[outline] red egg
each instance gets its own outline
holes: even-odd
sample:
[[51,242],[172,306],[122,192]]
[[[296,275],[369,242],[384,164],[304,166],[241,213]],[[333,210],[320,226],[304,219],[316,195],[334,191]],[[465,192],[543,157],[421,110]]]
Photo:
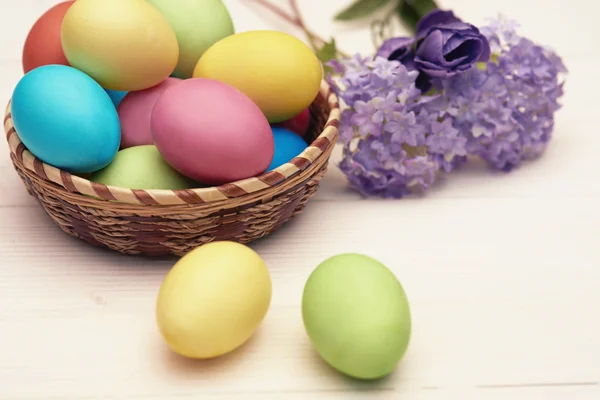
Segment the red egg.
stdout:
[[64,54],[61,42],[61,29],[63,20],[67,11],[75,1],[67,1],[58,4],[47,11],[37,20],[31,29],[26,39],[24,46],[22,60],[24,74],[38,67],[51,64],[68,65],[69,64]]
[[308,108],[299,114],[281,123],[273,124],[273,126],[278,127],[285,128],[291,131],[296,133],[302,137],[304,137],[309,129],[310,121],[310,113]]

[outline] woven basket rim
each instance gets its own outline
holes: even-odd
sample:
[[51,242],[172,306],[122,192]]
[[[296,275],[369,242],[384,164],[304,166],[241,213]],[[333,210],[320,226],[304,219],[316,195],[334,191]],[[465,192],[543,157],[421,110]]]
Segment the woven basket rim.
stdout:
[[59,169],[42,161],[31,153],[21,141],[14,126],[11,113],[11,100],[7,105],[4,122],[4,127],[11,155],[23,163],[25,168],[43,180],[60,186],[71,193],[108,201],[114,204],[119,203],[149,206],[166,205],[205,204],[234,198],[238,198],[275,188],[302,172],[314,164],[324,164],[337,140],[340,115],[339,101],[327,82],[322,80],[319,95],[329,104],[330,111],[323,130],[304,151],[292,160],[271,171],[258,176],[244,179],[217,186],[179,190],[139,189],[130,189],[104,185]]

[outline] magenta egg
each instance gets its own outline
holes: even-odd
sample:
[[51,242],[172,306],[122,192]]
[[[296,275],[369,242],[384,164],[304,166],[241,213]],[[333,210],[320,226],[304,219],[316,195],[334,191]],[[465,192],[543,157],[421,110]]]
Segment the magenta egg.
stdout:
[[151,121],[152,111],[159,97],[168,89],[181,82],[181,80],[176,78],[168,78],[158,85],[144,90],[139,91],[129,92],[122,100],[118,107],[118,112],[121,124],[122,137],[121,142],[121,149],[137,146],[154,144],[151,129]]
[[206,184],[218,185],[259,175],[267,169],[274,155],[274,140],[269,123],[259,107],[248,97],[236,88],[216,80],[200,78],[194,78],[182,81],[165,92],[157,101],[152,114],[151,125],[154,142],[164,159],[174,168],[187,177]]

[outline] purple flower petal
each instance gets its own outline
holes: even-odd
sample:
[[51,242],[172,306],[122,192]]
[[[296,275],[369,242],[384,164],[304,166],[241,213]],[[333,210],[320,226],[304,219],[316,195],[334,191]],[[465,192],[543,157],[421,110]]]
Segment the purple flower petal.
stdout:
[[481,51],[481,41],[471,39],[467,39],[462,41],[459,46],[450,51],[444,51],[444,59],[449,62],[458,62],[459,63],[467,59],[468,59],[468,54],[479,54]]
[[416,68],[433,77],[446,78],[467,70],[478,61],[487,61],[490,56],[490,46],[488,41],[475,26],[459,21],[451,21],[446,23],[429,25],[420,35],[416,47],[414,61]]
[[439,62],[443,61],[443,50],[444,40],[442,31],[438,30],[435,30],[428,35],[423,41],[420,45],[416,52],[415,62],[419,64],[420,60],[426,60],[430,62]]
[[[489,43],[503,43],[503,47],[497,47],[497,62],[487,63],[485,69],[471,68],[466,64],[456,65],[454,71],[466,71],[460,74],[444,75],[439,71],[445,64],[437,64],[428,60],[419,60],[418,53],[415,62],[428,68],[444,78],[434,81],[443,98],[419,103],[425,110],[433,115],[446,118],[442,123],[434,122],[426,143],[429,152],[438,154],[437,161],[441,169],[448,170],[463,162],[465,150],[484,159],[493,167],[503,171],[511,171],[524,161],[537,157],[545,150],[552,135],[555,111],[560,108],[559,99],[563,93],[563,81],[564,65],[556,54],[516,34],[512,24],[496,24],[481,29],[489,36],[478,45],[481,58],[490,54]],[[462,51],[453,40],[447,41],[445,51]],[[465,38],[465,43],[474,39],[470,32]],[[449,128],[448,116],[452,116],[452,129]],[[446,52],[446,60],[454,56]],[[461,133],[456,135],[453,130],[457,130]]]
[[405,57],[411,53],[411,48],[414,43],[414,39],[409,37],[396,37],[387,40],[381,45],[377,51],[376,56],[382,57],[391,60],[395,60],[402,61]]
[[491,50],[490,45],[488,40],[482,40],[481,43],[480,56],[478,60],[476,61],[481,62],[488,62],[491,56]]
[[462,22],[459,18],[456,17],[452,11],[447,11],[436,9],[427,14],[417,23],[416,27],[417,37],[430,28],[437,25],[446,24],[454,22]]

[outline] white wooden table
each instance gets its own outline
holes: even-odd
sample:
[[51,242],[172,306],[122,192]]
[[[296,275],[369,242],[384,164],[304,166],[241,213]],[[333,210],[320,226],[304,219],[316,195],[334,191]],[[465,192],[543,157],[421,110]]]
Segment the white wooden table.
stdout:
[[[395,201],[365,200],[347,188],[343,175],[334,166],[327,175],[318,194],[303,215],[272,236],[253,245],[270,266],[274,287],[272,306],[262,327],[247,345],[231,355],[207,362],[190,362],[170,353],[159,336],[154,319],[154,302],[160,283],[175,260],[151,261],[98,250],[60,232],[25,190],[10,163],[6,141],[0,140],[0,399],[247,399],[330,399],[583,400],[600,398],[600,189],[600,111],[599,5],[587,0],[560,2],[537,0],[445,0],[440,3],[476,25],[499,12],[521,21],[525,35],[556,48],[570,69],[563,109],[558,113],[554,139],[544,158],[509,174],[495,174],[479,166],[466,167],[438,184],[425,198]],[[352,381],[331,370],[313,353],[303,328],[300,311],[301,292],[309,273],[325,258],[345,251],[358,251],[379,259],[393,269],[405,287],[412,305],[414,329],[408,352],[396,372],[380,382],[368,383]],[[31,24],[54,0],[1,1],[0,9],[0,98],[7,100],[20,76],[21,44]],[[302,11],[311,28],[325,36],[335,33],[340,47],[347,52],[372,52],[367,24],[333,25],[330,17],[349,0],[302,0]],[[266,28],[282,30],[302,36],[288,25],[237,0],[227,1],[239,31]]]

